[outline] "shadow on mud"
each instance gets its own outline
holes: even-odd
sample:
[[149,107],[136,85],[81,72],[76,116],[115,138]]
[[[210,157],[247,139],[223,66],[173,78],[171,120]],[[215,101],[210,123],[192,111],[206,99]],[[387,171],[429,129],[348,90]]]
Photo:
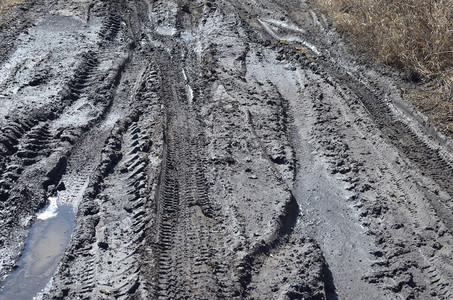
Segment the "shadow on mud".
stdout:
[[73,206],[69,205],[57,206],[51,202],[44,212],[38,214],[38,218],[30,230],[29,236],[26,241],[26,245],[21,257],[17,263],[17,269],[6,278],[0,292],[0,300],[22,300],[39,299],[38,294],[44,289],[51,279],[66,248],[69,243],[73,229],[74,217]]
[[325,262],[324,267],[324,273],[325,289],[327,300],[338,300],[338,294],[336,293],[336,289],[332,273],[327,262]]

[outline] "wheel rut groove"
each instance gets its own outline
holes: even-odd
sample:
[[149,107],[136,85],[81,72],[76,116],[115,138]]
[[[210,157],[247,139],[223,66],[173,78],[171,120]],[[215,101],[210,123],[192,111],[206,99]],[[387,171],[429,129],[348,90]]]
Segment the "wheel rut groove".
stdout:
[[[212,269],[213,265],[212,258],[216,256],[211,245],[216,244],[216,237],[209,228],[215,227],[219,221],[216,217],[217,213],[208,196],[207,183],[204,175],[203,152],[204,140],[201,130],[196,130],[198,122],[194,117],[195,113],[187,101],[186,90],[177,82],[161,82],[161,98],[166,99],[166,120],[165,143],[163,151],[163,167],[160,182],[159,192],[156,199],[156,235],[154,255],[155,265],[155,275],[154,296],[158,299],[169,299],[183,297],[194,297],[202,299],[215,298],[217,281]],[[176,66],[169,68],[160,64],[161,78],[182,78],[182,73],[174,74],[174,70],[182,70]],[[190,124],[195,128],[189,128],[186,124]],[[170,71],[173,75],[164,74]]]
[[[395,117],[388,105],[378,98],[378,96],[364,85],[351,85],[352,80],[344,75],[340,75],[339,81],[355,92],[363,104],[374,119],[381,130],[392,144],[396,147],[409,159],[431,178],[435,180],[440,187],[449,194],[453,195],[453,187],[450,183],[453,179],[453,171],[452,162],[447,160],[440,154],[438,149],[434,149],[423,141],[410,127]],[[452,230],[453,222],[452,208],[449,202],[444,202],[440,205],[433,205],[447,226]],[[440,207],[445,207],[448,211],[446,212]]]

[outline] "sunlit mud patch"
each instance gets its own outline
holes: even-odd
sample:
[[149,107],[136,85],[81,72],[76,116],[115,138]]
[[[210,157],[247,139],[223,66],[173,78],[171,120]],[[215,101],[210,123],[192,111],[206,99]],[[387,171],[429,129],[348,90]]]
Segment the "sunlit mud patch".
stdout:
[[5,280],[2,291],[0,293],[0,300],[22,300],[39,299],[41,293],[51,279],[66,248],[69,243],[73,229],[74,215],[73,206],[69,205],[58,205],[58,197],[51,197],[49,200],[49,205],[41,212],[37,215],[37,219],[30,231],[23,254],[17,264],[18,268],[9,276]]
[[56,197],[49,197],[49,204],[45,210],[39,213],[38,212],[37,219],[40,220],[46,220],[57,216],[58,214],[58,206],[57,202],[58,200],[58,196],[54,196]]
[[311,50],[316,56],[321,54],[317,47],[306,40],[306,32],[304,29],[300,28],[295,25],[275,20],[264,20],[258,19],[258,21],[266,32],[274,38],[280,41],[284,42],[301,44]]

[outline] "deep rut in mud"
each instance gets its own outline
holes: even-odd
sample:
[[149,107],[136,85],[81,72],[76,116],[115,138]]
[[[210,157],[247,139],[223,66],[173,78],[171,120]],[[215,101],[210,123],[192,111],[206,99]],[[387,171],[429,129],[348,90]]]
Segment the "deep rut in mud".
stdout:
[[19,27],[12,19],[1,25],[0,106],[0,214],[0,274],[3,283],[15,270],[31,226],[36,222],[36,215],[52,198],[75,209],[74,233],[45,290],[30,291],[29,299],[42,291],[42,299],[447,299],[452,297],[453,263],[451,259],[453,220],[451,203],[453,164],[451,142],[424,121],[424,117],[401,99],[398,79],[384,70],[359,62],[349,54],[323,16],[312,9],[308,1],[279,0],[249,1],[90,1],[41,1],[19,5],[11,14],[24,19]]

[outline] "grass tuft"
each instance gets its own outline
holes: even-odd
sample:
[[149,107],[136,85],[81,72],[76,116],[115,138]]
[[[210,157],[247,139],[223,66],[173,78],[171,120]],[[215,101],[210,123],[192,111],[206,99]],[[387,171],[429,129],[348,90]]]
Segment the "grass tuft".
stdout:
[[7,13],[10,8],[17,4],[24,2],[26,0],[0,0],[0,18]]
[[378,60],[405,71],[409,78],[416,81],[424,77],[431,77],[440,78],[448,85],[453,85],[453,0],[318,0],[321,7],[330,17],[335,27],[352,39],[359,50],[369,53]]

